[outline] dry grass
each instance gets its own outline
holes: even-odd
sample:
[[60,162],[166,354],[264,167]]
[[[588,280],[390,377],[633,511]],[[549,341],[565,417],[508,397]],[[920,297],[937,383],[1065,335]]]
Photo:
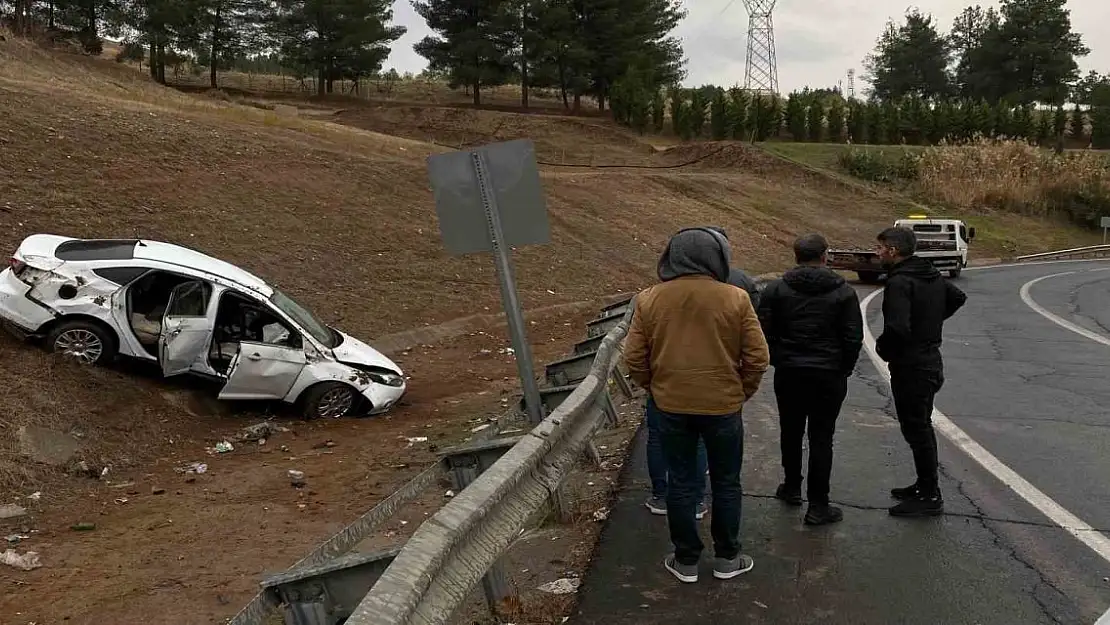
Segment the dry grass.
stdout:
[[996,208],[1039,217],[1064,216],[1084,225],[1096,226],[1098,217],[1110,210],[1110,160],[1104,152],[1074,151],[1061,155],[1018,141],[981,141],[966,146],[945,146],[926,149],[918,157],[918,183],[925,194],[947,205],[968,209]]

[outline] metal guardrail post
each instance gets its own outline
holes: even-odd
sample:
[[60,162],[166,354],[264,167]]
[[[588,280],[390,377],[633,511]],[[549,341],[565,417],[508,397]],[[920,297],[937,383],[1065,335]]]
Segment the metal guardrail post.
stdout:
[[624,319],[625,312],[616,312],[587,322],[587,338],[606,335]]
[[[491,466],[509,449],[521,440],[524,436],[514,436],[478,442],[448,449],[443,454],[450,475],[456,489],[460,492],[476,480],[478,476]],[[482,580],[483,589],[490,612],[495,616],[509,608],[519,604],[519,600],[506,572],[503,561],[499,558],[489,568]]]
[[401,549],[400,545],[371,553],[351,553],[315,566],[293,570],[270,577],[263,582],[264,589],[275,594],[284,608],[284,625],[336,625],[348,617],[360,600],[380,577]]

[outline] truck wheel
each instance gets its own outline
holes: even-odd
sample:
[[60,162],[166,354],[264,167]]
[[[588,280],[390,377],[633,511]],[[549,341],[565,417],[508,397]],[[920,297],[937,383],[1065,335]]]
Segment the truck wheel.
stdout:
[[879,282],[879,273],[877,272],[861,271],[857,273],[860,281],[866,284],[873,284]]
[[962,266],[955,269],[949,270],[948,274],[951,279],[955,279],[959,278],[962,272]]

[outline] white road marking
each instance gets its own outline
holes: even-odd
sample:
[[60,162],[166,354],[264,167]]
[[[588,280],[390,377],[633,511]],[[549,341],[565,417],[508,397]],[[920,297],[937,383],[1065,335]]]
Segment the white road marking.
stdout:
[[[991,474],[1052,521],[1087,546],[1110,564],[1110,540],[1090,525],[1063,507],[1018,474],[979,444],[935,407],[931,417],[935,428],[952,443]],[[867,310],[870,303],[883,289],[878,289],[867,295],[859,305],[863,316],[864,346],[873,365],[889,384],[890,378],[889,369],[876,352],[875,339],[867,321]],[[1096,625],[1110,625],[1110,609],[1093,624]]]
[[[1025,283],[1020,289],[1020,296],[1024,303],[1035,312],[1057,325],[1105,346],[1110,346],[1110,338],[1077,325],[1049,311],[1038,304],[1030,295],[1030,290],[1032,286],[1044,280],[1079,273],[1078,271],[1069,271],[1040,277]],[[1095,269],[1087,272],[1104,271],[1109,269]]]

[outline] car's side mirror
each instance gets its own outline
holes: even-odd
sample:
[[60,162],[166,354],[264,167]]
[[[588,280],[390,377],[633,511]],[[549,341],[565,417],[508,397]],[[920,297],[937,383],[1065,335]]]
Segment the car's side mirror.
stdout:
[[970,241],[974,239],[976,235],[976,230],[974,227],[970,227],[968,231],[968,241]]

